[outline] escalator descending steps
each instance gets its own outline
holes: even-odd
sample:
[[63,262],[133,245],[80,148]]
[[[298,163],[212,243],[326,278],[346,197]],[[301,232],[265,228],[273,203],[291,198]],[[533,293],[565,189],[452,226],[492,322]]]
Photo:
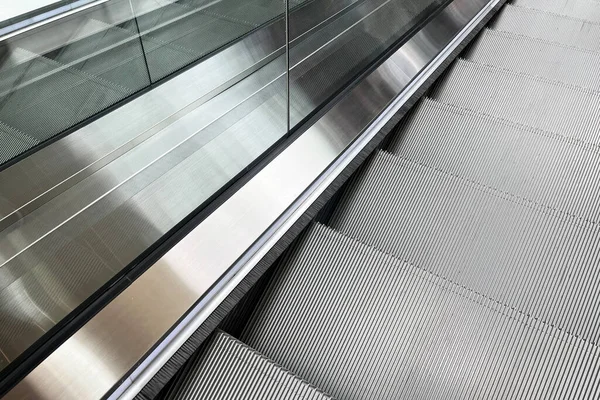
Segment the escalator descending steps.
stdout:
[[516,0],[491,25],[433,88],[430,99],[425,99],[402,122],[391,141],[388,152],[376,151],[347,184],[327,226],[313,223],[281,258],[269,283],[242,334],[241,341],[338,399],[493,398],[599,398],[600,284],[600,172],[600,81],[596,72],[600,53],[600,24],[593,11],[598,3],[591,0]]
[[600,75],[597,68],[600,64],[600,52],[596,52],[533,38],[508,32],[496,31],[487,29],[481,34],[465,58],[476,63],[489,65],[531,75],[535,75],[573,85],[600,91]]
[[376,250],[319,224],[310,227],[281,262],[242,336],[244,342],[339,399],[494,398],[593,397],[598,391],[598,350],[596,346],[488,297]]
[[505,31],[575,47],[595,51],[600,51],[600,23],[586,20],[562,16],[557,14],[522,7],[518,7],[508,4],[503,9],[490,27],[497,30]]
[[597,22],[600,22],[600,2],[597,0],[514,0],[513,5],[541,10],[571,17],[586,19]]
[[402,121],[389,147],[392,153],[411,160],[513,195],[525,201],[529,201],[596,224],[600,223],[600,147],[560,135],[462,108],[425,98],[409,116]]
[[288,371],[279,366],[231,336],[221,331],[217,331],[203,346],[201,350],[194,354],[174,379],[172,383],[161,398],[163,400],[202,400],[206,399],[217,400],[252,399],[275,400],[279,399],[300,400],[325,400],[329,397]]
[[436,84],[431,97],[441,102],[452,104],[544,130],[558,133],[593,144],[600,144],[600,92],[544,78],[460,59],[451,67],[447,76]]
[[349,236],[413,263],[417,266],[564,330],[592,343],[598,343],[600,332],[596,310],[600,300],[597,295],[600,284],[600,227],[596,224],[450,173],[379,151],[367,164],[362,172],[353,179],[332,218],[332,227]]

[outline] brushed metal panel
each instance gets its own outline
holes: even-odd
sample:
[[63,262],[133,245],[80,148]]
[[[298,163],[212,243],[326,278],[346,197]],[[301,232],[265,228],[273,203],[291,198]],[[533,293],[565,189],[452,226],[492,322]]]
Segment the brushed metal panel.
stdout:
[[59,193],[88,176],[202,104],[219,92],[229,87],[282,52],[284,41],[282,27],[272,26],[268,31],[262,30],[211,58],[184,74],[180,75],[57,142],[43,149],[0,173],[0,228],[6,227]]
[[[142,361],[141,366],[113,393],[113,397],[132,398],[138,391],[249,271],[351,160],[460,43],[501,0],[456,0],[397,53],[358,85],[323,117],[122,293],[36,368],[8,394],[7,398],[75,399],[98,398],[108,393],[115,384],[125,377],[130,368]],[[152,354],[146,354],[184,314],[184,319]]]

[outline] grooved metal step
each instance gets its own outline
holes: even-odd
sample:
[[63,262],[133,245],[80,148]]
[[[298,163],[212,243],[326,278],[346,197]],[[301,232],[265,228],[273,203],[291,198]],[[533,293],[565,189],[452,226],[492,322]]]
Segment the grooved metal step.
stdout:
[[451,67],[447,77],[436,84],[431,97],[442,102],[481,112],[548,131],[554,132],[593,144],[600,144],[600,92],[509,70],[480,64],[464,60],[459,60]]
[[600,2],[597,0],[514,0],[513,5],[546,11],[562,15],[583,19],[600,22]]
[[37,144],[38,142],[19,131],[0,122],[0,164],[8,161]]
[[569,138],[465,109],[424,98],[412,114],[403,120],[388,150],[397,155],[496,189],[596,224],[600,222],[600,147],[574,141]]
[[66,129],[85,118],[91,116],[122,99],[132,91],[93,76],[85,74],[73,69],[57,67],[49,79],[40,79],[12,92],[0,97],[0,121],[12,126],[39,141],[45,140]]
[[476,41],[468,54],[463,57],[475,62],[508,69],[519,72],[538,76],[600,91],[600,74],[598,68],[600,64],[600,53],[546,41],[512,33],[486,29]]
[[591,342],[597,343],[600,338],[597,291],[600,284],[600,227],[594,223],[465,178],[380,151],[353,181],[332,218],[331,226],[341,232],[413,263],[417,266],[475,291]]
[[281,399],[314,400],[330,398],[320,391],[224,332],[218,331],[204,344],[202,349],[193,356],[176,376],[161,400],[198,400],[209,399],[213,400],[254,399],[274,400]]
[[487,398],[565,398],[579,394],[584,398],[592,397],[598,386],[598,354],[597,347],[473,291],[394,258],[320,225],[312,225],[277,268],[273,278],[242,337],[248,344],[340,399]]
[[507,4],[499,14],[494,23],[491,24],[490,28],[503,31],[507,31],[532,37],[560,43],[571,46],[596,51],[600,51],[600,23],[597,23],[579,19],[567,17],[547,12],[521,7],[517,7]]

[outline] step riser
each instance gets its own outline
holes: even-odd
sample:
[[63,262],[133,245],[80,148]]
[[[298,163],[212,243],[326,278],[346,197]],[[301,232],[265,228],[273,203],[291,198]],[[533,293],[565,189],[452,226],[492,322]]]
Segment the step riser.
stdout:
[[530,8],[544,11],[556,14],[597,22],[600,22],[600,3],[595,0],[520,0],[514,0],[513,4],[517,6]]
[[[595,348],[500,304],[419,269],[376,251],[326,228],[317,225],[310,230],[279,268],[243,337],[252,346],[297,372],[311,382],[325,388],[337,398],[368,399],[431,398],[523,398],[556,396],[561,399],[570,395],[574,385],[589,396],[595,390],[598,359]],[[583,372],[573,379],[575,374],[560,371],[574,371],[579,365]]]
[[600,144],[600,93],[532,76],[462,60],[458,60],[451,69],[445,80],[437,85],[431,96],[438,101],[481,112],[533,127],[567,136],[593,144]]
[[589,22],[582,20],[567,18],[555,14],[547,13],[541,11],[507,5],[500,13],[498,18],[490,27],[497,30],[506,31],[525,35],[531,37],[594,51],[600,51],[600,24]]
[[268,400],[288,399],[293,400],[325,400],[329,397],[242,343],[223,332],[216,332],[186,364],[170,384],[161,400],[178,400],[201,399],[221,400],[258,398]]
[[576,141],[548,132],[538,130],[426,99],[412,116],[405,120],[390,147],[391,152],[414,161],[476,182],[594,223],[600,223],[600,148]]
[[346,234],[457,283],[593,342],[599,341],[598,317],[594,311],[598,305],[597,288],[600,282],[600,228],[520,200],[514,197],[381,152],[352,184],[332,220],[331,226]]
[[509,70],[542,77],[582,87],[600,91],[600,75],[597,68],[600,63],[600,53],[565,46],[504,32],[487,30],[483,33],[474,45],[469,53],[465,58],[478,63],[504,68]]

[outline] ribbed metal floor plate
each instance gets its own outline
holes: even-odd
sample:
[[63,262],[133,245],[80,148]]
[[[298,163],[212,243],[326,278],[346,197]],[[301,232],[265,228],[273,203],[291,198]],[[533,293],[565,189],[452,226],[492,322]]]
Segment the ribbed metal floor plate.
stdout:
[[251,399],[274,400],[280,399],[299,400],[324,400],[330,398],[320,391],[224,332],[216,332],[188,362],[178,374],[164,395],[161,400],[234,400]]
[[486,30],[480,36],[465,58],[478,63],[490,65],[519,72],[538,76],[600,91],[600,74],[598,68],[600,64],[600,52],[596,52],[546,41],[512,33],[492,30]]
[[590,344],[490,298],[378,251],[323,226],[317,225],[311,227],[279,267],[242,338],[253,347],[340,399],[384,399],[541,398],[592,397],[598,387],[597,348]]
[[600,280],[596,267],[600,264],[600,227],[594,223],[474,181],[380,151],[369,163],[362,174],[356,178],[337,210],[331,225],[346,234],[468,288],[591,342],[597,343],[600,338],[599,317],[595,311]]
[[600,2],[597,0],[514,0],[512,4],[519,6],[537,9],[562,15],[593,21],[600,22]]
[[593,144],[600,144],[600,92],[506,69],[484,65],[464,60],[459,60],[451,67],[448,76],[438,83],[431,97],[442,102],[453,104],[548,131],[554,132]]
[[498,30],[507,31],[545,40],[561,43],[567,45],[596,51],[600,51],[600,24],[580,19],[572,18],[568,18],[560,15],[522,7],[517,7],[510,5],[506,5],[499,15],[494,23],[490,27]]
[[522,200],[531,202],[594,224],[600,222],[600,149],[594,145],[506,120],[428,99],[424,99],[410,116],[403,121],[389,149],[395,154],[463,178],[513,195]]

